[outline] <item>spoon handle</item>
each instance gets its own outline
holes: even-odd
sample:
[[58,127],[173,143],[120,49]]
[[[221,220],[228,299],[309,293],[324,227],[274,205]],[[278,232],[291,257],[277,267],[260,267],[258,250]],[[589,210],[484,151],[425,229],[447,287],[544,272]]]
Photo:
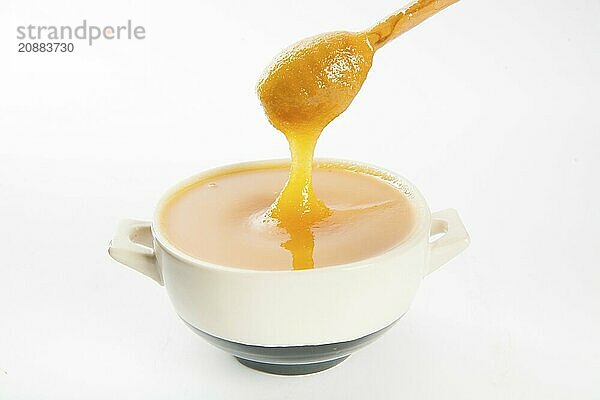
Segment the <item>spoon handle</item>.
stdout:
[[415,0],[373,27],[366,33],[369,41],[375,50],[378,49],[393,39],[414,27],[433,15],[447,7],[457,2],[459,0]]

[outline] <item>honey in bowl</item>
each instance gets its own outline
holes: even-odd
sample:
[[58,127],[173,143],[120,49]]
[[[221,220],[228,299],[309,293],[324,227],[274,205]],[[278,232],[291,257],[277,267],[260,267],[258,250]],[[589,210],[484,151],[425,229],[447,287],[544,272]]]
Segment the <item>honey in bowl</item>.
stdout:
[[254,270],[289,270],[308,265],[317,268],[356,262],[383,253],[407,239],[415,227],[416,213],[398,181],[377,171],[347,163],[335,162],[316,162],[313,171],[313,187],[315,196],[328,205],[329,215],[321,221],[310,225],[310,231],[294,231],[292,238],[287,229],[274,223],[263,221],[263,216],[271,207],[289,176],[289,163],[266,163],[230,170],[199,178],[171,196],[161,210],[161,230],[170,242],[176,244],[179,249],[197,259],[221,265]]
[[[108,251],[112,257],[165,285],[179,317],[197,333],[235,356],[245,366],[266,372],[287,375],[313,373],[332,367],[385,332],[406,312],[422,278],[466,248],[470,238],[454,209],[431,214],[420,194],[395,175],[376,168],[339,161],[313,161],[314,147],[324,127],[348,107],[366,78],[376,49],[449,2],[425,1],[415,3],[365,33],[338,32],[307,39],[277,58],[260,82],[258,92],[270,122],[284,133],[291,146],[292,162],[258,162],[224,167],[201,175],[179,186],[159,205],[154,223],[134,220],[122,221]],[[331,266],[336,268],[299,272],[291,270]],[[441,238],[433,239],[434,235],[445,233]]]

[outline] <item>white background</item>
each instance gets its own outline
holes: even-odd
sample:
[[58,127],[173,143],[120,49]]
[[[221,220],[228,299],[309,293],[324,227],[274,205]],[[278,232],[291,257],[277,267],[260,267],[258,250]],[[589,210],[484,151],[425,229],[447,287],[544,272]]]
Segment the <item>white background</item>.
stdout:
[[[382,338],[330,371],[306,377],[275,377],[248,370],[186,329],[176,316],[162,287],[109,259],[106,249],[119,217],[149,218],[161,193],[176,182],[204,169],[236,161],[286,157],[284,137],[267,124],[253,89],[260,72],[280,49],[303,37],[330,30],[365,28],[403,4],[389,1],[288,0],[243,2],[2,0],[0,12],[0,399],[307,399],[311,398],[498,399],[600,399],[600,189],[600,95],[600,1],[520,1],[464,0],[379,51],[365,86],[348,111],[325,130],[316,155],[360,160],[398,171],[418,186],[434,210],[457,207],[472,236],[472,247],[424,281],[409,314]],[[98,41],[91,47],[77,40],[73,54],[17,54],[17,25],[79,25],[84,18],[95,25],[120,25],[130,19],[147,29],[144,41]]]

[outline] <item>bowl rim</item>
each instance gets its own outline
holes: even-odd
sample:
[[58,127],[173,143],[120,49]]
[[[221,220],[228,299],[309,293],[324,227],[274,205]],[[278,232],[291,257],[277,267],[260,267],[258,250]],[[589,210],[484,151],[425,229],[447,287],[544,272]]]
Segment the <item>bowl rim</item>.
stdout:
[[287,269],[283,270],[262,270],[230,266],[218,264],[194,257],[184,252],[171,243],[161,231],[160,218],[165,205],[171,197],[184,188],[208,177],[245,169],[274,168],[290,165],[290,159],[275,159],[251,161],[229,164],[205,170],[180,181],[168,189],[161,197],[155,209],[151,227],[153,237],[163,250],[186,264],[218,271],[246,274],[279,274],[299,274],[322,273],[326,271],[348,270],[352,269],[365,268],[378,264],[384,259],[407,251],[422,241],[424,236],[428,237],[431,223],[431,212],[423,196],[413,184],[401,175],[386,169],[370,164],[351,160],[332,158],[317,158],[313,161],[315,166],[325,166],[329,164],[340,166],[347,169],[360,168],[360,172],[367,172],[379,178],[384,179],[401,191],[409,201],[415,213],[415,224],[410,234],[403,240],[391,248],[380,254],[360,260],[348,263],[300,270]]

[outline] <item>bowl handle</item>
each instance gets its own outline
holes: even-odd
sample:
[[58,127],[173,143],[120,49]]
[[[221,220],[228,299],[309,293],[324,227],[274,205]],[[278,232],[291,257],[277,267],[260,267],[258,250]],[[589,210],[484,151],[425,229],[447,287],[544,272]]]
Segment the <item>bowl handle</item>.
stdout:
[[436,270],[468,247],[470,241],[470,237],[463,224],[456,210],[452,209],[446,209],[432,214],[432,224],[430,232],[430,239],[437,235],[442,234],[443,235],[430,241],[430,259],[424,275],[425,276]]
[[156,258],[154,248],[150,222],[128,219],[120,221],[115,234],[109,246],[108,252],[111,257],[117,261],[151,278],[161,285],[163,285],[163,279]]

